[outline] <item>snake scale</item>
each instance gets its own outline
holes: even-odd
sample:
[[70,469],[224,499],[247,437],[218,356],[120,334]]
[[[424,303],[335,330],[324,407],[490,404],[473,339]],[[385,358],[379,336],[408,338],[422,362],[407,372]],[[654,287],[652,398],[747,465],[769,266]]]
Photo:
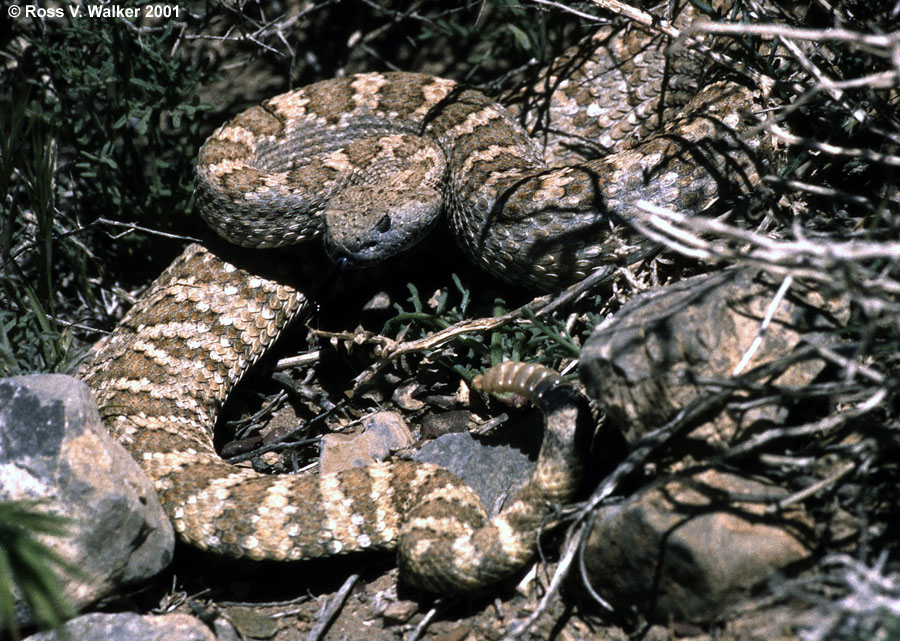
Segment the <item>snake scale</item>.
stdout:
[[[584,277],[601,265],[626,259],[639,245],[625,223],[639,199],[693,213],[720,197],[738,181],[752,182],[755,169],[740,139],[748,102],[746,89],[724,81],[697,92],[693,67],[681,77],[667,68],[666,40],[644,29],[609,26],[547,68],[536,86],[551,97],[546,110],[519,107],[519,116],[543,135],[533,138],[506,110],[480,93],[448,80],[415,73],[368,73],[323,81],[273,98],[234,117],[211,136],[198,153],[195,186],[200,213],[222,237],[244,247],[270,247],[322,238],[331,257],[352,267],[370,265],[412,245],[444,214],[455,237],[471,259],[498,278],[549,291]],[[95,392],[105,422],[153,480],[179,536],[198,547],[238,557],[293,560],[371,549],[397,549],[402,580],[435,592],[467,590],[496,581],[523,566],[534,553],[536,532],[557,503],[569,500],[579,479],[578,435],[590,420],[581,396],[549,369],[507,363],[477,381],[484,389],[524,393],[545,415],[545,439],[534,474],[507,507],[490,521],[474,493],[452,474],[435,466],[399,461],[320,477],[263,475],[224,463],[213,449],[212,432],[218,410],[232,387],[309,301],[290,284],[243,269],[205,246],[191,245],[150,287],[102,344],[84,376]],[[603,149],[604,156],[553,168],[544,158],[586,142]],[[662,133],[651,133],[662,119]]]

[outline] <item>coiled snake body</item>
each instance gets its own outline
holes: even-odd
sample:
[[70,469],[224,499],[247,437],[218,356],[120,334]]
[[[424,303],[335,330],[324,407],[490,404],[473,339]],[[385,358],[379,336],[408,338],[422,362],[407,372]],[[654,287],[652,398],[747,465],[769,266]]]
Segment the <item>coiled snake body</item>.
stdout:
[[[687,212],[702,207],[736,176],[752,175],[751,162],[728,160],[741,120],[735,107],[745,90],[724,85],[701,95],[659,135],[605,157],[554,169],[548,166],[535,143],[500,105],[451,81],[413,73],[370,73],[321,82],[274,98],[235,117],[213,134],[198,153],[196,188],[200,212],[220,235],[243,246],[268,247],[323,236],[330,254],[352,265],[369,265],[416,242],[445,211],[452,231],[472,260],[500,278],[546,290],[555,289],[635,250],[633,238],[622,224],[640,198]],[[213,449],[211,433],[219,407],[241,374],[266,350],[307,301],[292,286],[241,269],[202,246],[192,245],[154,282],[101,347],[84,377],[94,389],[106,423],[154,480],[163,505],[183,539],[202,548],[236,556],[290,560],[368,549],[398,549],[403,579],[433,591],[464,590],[494,581],[522,566],[533,555],[535,532],[554,504],[570,498],[578,477],[577,435],[589,418],[581,399],[552,372],[535,366],[507,365],[485,375],[484,388],[524,392],[545,415],[546,437],[535,472],[513,501],[491,522],[473,493],[450,473],[433,466],[399,461],[322,477],[268,476],[224,463]],[[602,68],[587,82],[549,70],[540,85],[555,87],[556,112],[600,122],[607,107],[592,82],[610,78],[622,100],[633,94],[627,83],[636,76],[652,90],[622,113],[658,115],[662,94],[658,72],[625,76],[626,66],[616,55],[655,65],[661,61],[663,43],[647,32],[611,30],[593,37],[592,62],[580,64],[580,70]],[[634,135],[643,135],[646,117],[634,118]],[[586,101],[576,98],[579,87],[590,93]]]

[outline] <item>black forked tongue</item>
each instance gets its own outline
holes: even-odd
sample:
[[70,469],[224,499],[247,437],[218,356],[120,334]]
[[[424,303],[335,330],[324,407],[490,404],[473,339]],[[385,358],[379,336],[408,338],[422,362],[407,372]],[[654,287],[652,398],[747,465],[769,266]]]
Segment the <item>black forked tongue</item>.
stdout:
[[353,269],[353,261],[351,257],[347,255],[341,255],[333,257],[333,266],[329,273],[330,278],[334,278],[338,277],[342,274]]

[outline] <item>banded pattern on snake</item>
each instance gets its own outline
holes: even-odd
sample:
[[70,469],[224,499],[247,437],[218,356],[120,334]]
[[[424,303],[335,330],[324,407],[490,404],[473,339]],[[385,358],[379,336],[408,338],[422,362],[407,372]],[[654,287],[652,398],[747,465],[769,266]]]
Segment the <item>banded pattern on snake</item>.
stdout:
[[[684,211],[695,211],[721,195],[736,178],[751,181],[755,170],[739,141],[747,91],[724,82],[697,96],[663,133],[602,158],[551,169],[533,141],[506,111],[481,94],[450,81],[412,73],[371,73],[325,81],[276,97],[235,117],[214,133],[198,153],[196,188],[200,213],[222,237],[243,246],[270,247],[322,236],[330,254],[353,267],[377,262],[419,240],[443,212],[465,252],[486,270],[506,280],[548,291],[579,279],[603,264],[626,259],[640,243],[623,223],[641,198]],[[550,371],[535,366],[505,365],[476,382],[488,390],[524,392],[545,415],[546,435],[535,473],[509,506],[490,522],[473,492],[444,469],[399,461],[317,478],[263,475],[224,463],[214,451],[211,434],[218,411],[231,388],[308,302],[295,287],[244,270],[200,245],[191,245],[152,285],[101,346],[84,376],[95,392],[105,422],[156,483],[163,505],[183,539],[199,547],[239,557],[292,560],[369,549],[397,549],[403,579],[433,592],[466,590],[495,581],[522,566],[533,555],[535,532],[555,504],[569,499],[579,478],[579,437],[591,419],[582,398]],[[592,57],[607,57],[603,73],[618,74],[615,43],[641,47],[653,65],[661,58],[662,45],[653,34],[629,29],[623,38],[614,32],[593,39]],[[575,78],[557,78],[550,70],[544,80],[555,85],[562,111],[574,100]],[[657,113],[664,92],[655,90],[633,105],[633,113]],[[596,95],[577,106],[589,115],[599,103]],[[643,132],[643,117],[632,131]]]
[[401,575],[406,582],[436,592],[468,590],[498,580],[522,566],[533,554],[534,534],[556,504],[569,500],[577,486],[580,466],[579,437],[590,430],[590,413],[583,398],[553,371],[536,365],[506,363],[488,371],[474,383],[486,391],[515,392],[527,397],[545,414],[547,431],[534,474],[509,505],[494,520],[488,520],[478,497],[455,476],[438,466],[401,461],[368,466],[322,476],[266,475],[225,463],[215,451],[210,430],[222,401],[249,365],[265,351],[306,300],[294,289],[240,270],[194,244],[151,287],[153,294],[138,301],[97,355],[85,380],[93,387],[105,423],[154,481],[162,503],[182,539],[200,548],[251,559],[296,560],[366,550],[397,550]]
[[[472,262],[505,281],[548,292],[582,279],[602,265],[626,261],[641,254],[643,239],[625,224],[641,200],[692,214],[755,184],[758,172],[746,144],[757,145],[760,137],[747,135],[755,124],[749,116],[754,104],[750,90],[734,82],[714,81],[700,91],[696,83],[706,82],[695,59],[667,56],[665,41],[641,29],[609,28],[597,32],[588,43],[589,56],[574,50],[546,70],[536,87],[552,89],[545,122],[538,123],[540,108],[520,106],[529,125],[546,133],[544,152],[508,111],[482,94],[446,79],[406,72],[368,73],[322,81],[275,97],[240,114],[217,130],[199,151],[195,185],[200,214],[224,239],[244,247],[278,247],[321,237],[330,256],[359,268],[385,259],[419,242],[445,213],[452,234]],[[603,157],[553,167],[544,156],[558,162],[567,147],[585,146]]]

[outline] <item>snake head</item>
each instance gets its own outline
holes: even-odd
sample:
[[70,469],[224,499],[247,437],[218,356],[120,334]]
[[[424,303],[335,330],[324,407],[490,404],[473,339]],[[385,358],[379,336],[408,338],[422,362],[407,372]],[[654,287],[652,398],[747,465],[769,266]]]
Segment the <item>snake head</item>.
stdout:
[[333,261],[342,263],[349,268],[362,268],[382,261],[415,245],[427,235],[436,223],[443,209],[443,199],[439,190],[434,187],[422,185],[402,188],[395,184],[389,188],[380,184],[350,185],[332,198],[324,211],[325,227],[324,239],[326,252]]

